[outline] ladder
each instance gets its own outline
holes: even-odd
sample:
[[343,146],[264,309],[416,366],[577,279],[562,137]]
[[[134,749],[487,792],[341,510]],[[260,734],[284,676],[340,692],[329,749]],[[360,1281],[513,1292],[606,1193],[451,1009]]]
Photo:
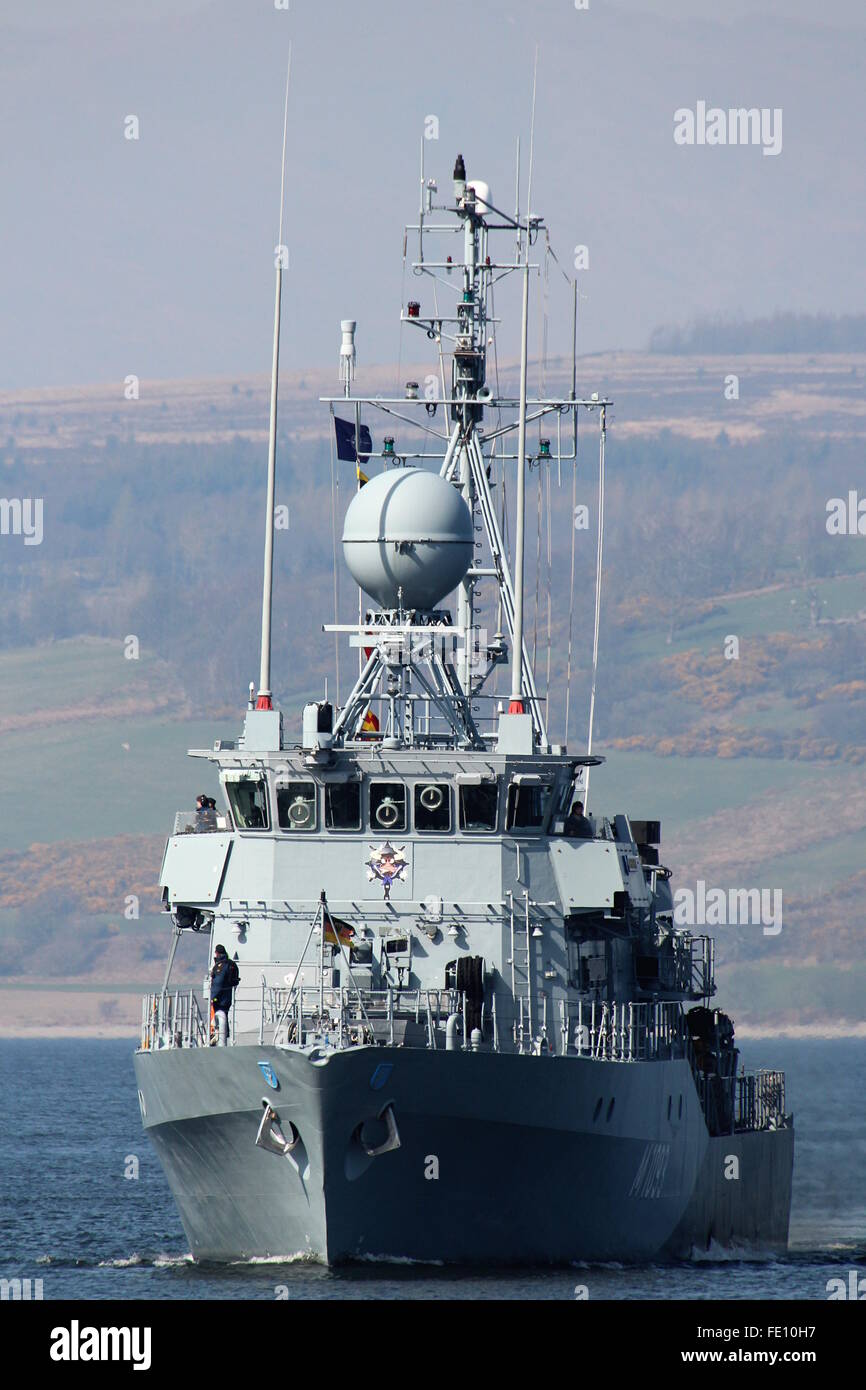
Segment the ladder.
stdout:
[[530,909],[532,905],[528,891],[523,892],[522,922],[516,919],[516,914],[520,914],[520,906],[515,904],[513,891],[509,889],[511,987],[514,1013],[512,1028],[513,1038],[519,1054],[525,1052],[527,1039],[531,1048],[534,1036],[531,920]]

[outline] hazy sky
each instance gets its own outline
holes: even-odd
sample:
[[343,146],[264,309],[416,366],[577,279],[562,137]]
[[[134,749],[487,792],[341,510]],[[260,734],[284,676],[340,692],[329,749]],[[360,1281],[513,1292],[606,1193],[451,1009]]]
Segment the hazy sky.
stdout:
[[[269,369],[284,71],[289,36],[294,40],[286,211],[291,268],[285,282],[283,360],[289,366],[337,364],[340,317],[357,317],[360,364],[397,358],[403,224],[417,213],[419,152],[425,116],[438,116],[440,139],[426,143],[427,169],[446,188],[457,150],[503,206],[513,207],[515,139],[527,154],[533,49],[540,46],[532,209],[547,216],[556,253],[570,266],[575,244],[589,246],[590,269],[581,276],[581,348],[641,347],[654,326],[708,313],[758,315],[781,309],[864,312],[866,6],[859,0],[593,0],[580,12],[571,0],[398,0],[292,0],[289,13],[257,0],[0,0],[0,118],[3,132],[0,219],[0,388],[142,378],[245,374]],[[767,158],[759,147],[682,147],[674,143],[674,110],[707,106],[782,108],[782,152]],[[550,347],[566,345],[567,314],[553,305]],[[140,140],[124,140],[124,118],[140,119]],[[430,294],[407,275],[406,297]]]

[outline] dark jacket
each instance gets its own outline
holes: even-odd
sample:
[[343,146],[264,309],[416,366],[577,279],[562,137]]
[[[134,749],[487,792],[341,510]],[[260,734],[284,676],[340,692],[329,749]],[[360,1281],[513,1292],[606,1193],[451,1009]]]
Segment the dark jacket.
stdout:
[[232,1002],[232,987],[230,983],[230,971],[228,958],[223,958],[215,963],[211,981],[211,1000],[215,1009],[228,1011]]
[[592,824],[585,815],[576,815],[570,814],[565,822],[564,833],[566,837],[586,839],[591,839],[594,835]]

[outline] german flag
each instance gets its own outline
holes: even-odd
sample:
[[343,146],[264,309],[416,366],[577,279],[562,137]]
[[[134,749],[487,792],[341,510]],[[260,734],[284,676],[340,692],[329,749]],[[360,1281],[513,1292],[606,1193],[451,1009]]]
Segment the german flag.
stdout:
[[356,468],[356,473],[358,482],[359,490],[369,481],[369,477],[358,465]]
[[327,912],[325,916],[325,943],[337,946],[341,945],[348,947],[354,944],[354,930],[351,925]]

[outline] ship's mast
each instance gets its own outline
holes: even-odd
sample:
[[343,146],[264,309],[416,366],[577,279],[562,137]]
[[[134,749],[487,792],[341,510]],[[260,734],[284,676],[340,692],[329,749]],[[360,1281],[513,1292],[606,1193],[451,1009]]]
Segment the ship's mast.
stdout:
[[[381,739],[389,746],[451,746],[479,749],[508,745],[548,751],[547,719],[526,645],[523,588],[528,427],[547,418],[556,426],[556,453],[546,439],[539,441],[538,461],[577,462],[577,410],[597,411],[605,399],[576,399],[573,367],[570,393],[528,398],[528,318],[530,250],[545,223],[536,214],[504,213],[495,205],[486,183],[468,179],[463,157],[458,155],[453,174],[454,200],[434,205],[435,180],[426,180],[418,224],[405,229],[419,235],[419,257],[410,268],[430,286],[431,301],[423,314],[419,300],[410,300],[401,313],[401,322],[422,330],[437,345],[441,365],[444,343],[452,358],[451,389],[438,402],[419,396],[416,382],[406,383],[406,397],[355,395],[347,374],[342,397],[323,397],[333,410],[338,404],[354,411],[357,449],[361,405],[385,415],[387,428],[401,421],[444,450],[439,476],[459,489],[478,531],[485,534],[490,562],[473,559],[458,583],[455,625],[446,611],[408,610],[399,591],[390,607],[370,612],[355,625],[327,624],[324,630],[348,633],[364,655],[357,680],[333,727],[334,746],[364,738],[361,727],[374,699],[387,713]],[[487,378],[488,331],[496,333],[493,285],[516,272],[523,276],[519,399],[494,391]],[[495,726],[497,697],[482,690],[489,676],[510,655],[499,631],[485,643],[476,624],[476,584],[491,577],[498,585],[497,610],[511,639],[511,693],[508,712],[498,715],[498,727],[487,733],[476,718],[476,702],[487,701]],[[512,459],[517,465],[516,534],[512,568],[492,490],[494,458],[500,487]],[[397,448],[390,434],[368,455],[388,469],[430,460],[429,444]],[[462,233],[462,265],[449,255],[433,258],[428,250],[434,238]],[[518,253],[499,260],[488,253],[491,231],[516,235]],[[442,291],[456,293],[456,306],[450,311],[438,303]],[[563,449],[562,419],[573,424],[573,440]],[[508,718],[526,715],[532,727],[507,725]],[[431,712],[445,727],[443,732],[431,729]],[[440,405],[446,415],[442,424],[436,417]]]
[[[478,304],[476,280],[476,266],[478,233],[473,218],[467,214],[464,218],[464,250],[462,320],[463,340],[473,351],[477,351],[483,365],[485,354],[482,306]],[[471,675],[471,653],[474,618],[474,578],[467,573],[458,589],[457,625],[465,635],[460,665],[460,679],[463,689],[468,692]],[[464,436],[459,455],[459,480],[462,495],[471,514],[474,514],[475,503],[469,454],[465,436],[468,424],[467,413],[464,407],[461,411]],[[454,172],[455,201],[467,204],[467,192],[463,157],[459,154]],[[469,316],[470,307],[479,311]],[[465,384],[461,391],[466,395]]]
[[278,241],[275,250],[275,302],[269,425],[268,469],[267,481],[260,675],[256,707],[263,710],[272,709],[271,674],[271,626],[272,620],[275,481],[280,336],[282,272],[284,259],[283,226],[288,103],[291,69],[291,45],[288,60],[285,95]]

